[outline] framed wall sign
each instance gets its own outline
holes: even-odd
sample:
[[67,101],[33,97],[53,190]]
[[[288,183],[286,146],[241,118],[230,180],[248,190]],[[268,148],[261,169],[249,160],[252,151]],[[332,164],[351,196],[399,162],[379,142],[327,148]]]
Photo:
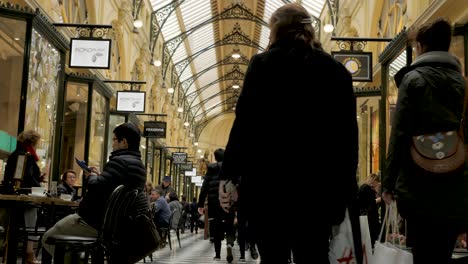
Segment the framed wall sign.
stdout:
[[167,123],[162,121],[145,121],[144,124],[144,137],[151,138],[166,138],[166,131]]
[[172,155],[172,163],[175,164],[185,164],[187,161],[187,153],[183,152],[173,152]]
[[372,68],[372,52],[348,51],[335,51],[331,52],[332,56],[338,61],[344,65],[347,70],[351,73],[353,81],[366,82],[371,82],[372,80],[373,69]]
[[193,167],[193,164],[190,162],[186,162],[188,163],[181,163],[179,166],[180,171],[192,171]]
[[145,112],[145,105],[146,93],[142,91],[117,91],[116,102],[117,100],[117,107],[116,111],[119,112],[139,112],[141,113]]
[[110,68],[111,48],[111,39],[85,38],[71,38],[70,48],[69,67],[72,68],[87,68],[108,69]]

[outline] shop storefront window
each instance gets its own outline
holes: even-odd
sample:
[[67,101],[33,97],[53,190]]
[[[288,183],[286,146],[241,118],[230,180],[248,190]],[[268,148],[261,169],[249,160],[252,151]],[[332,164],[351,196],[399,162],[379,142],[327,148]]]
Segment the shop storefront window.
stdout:
[[464,36],[454,36],[452,39],[450,50],[450,52],[456,56],[459,60],[462,65],[462,73],[465,73],[466,65],[463,63],[465,62],[464,57],[464,52],[465,47]]
[[0,16],[0,33],[2,37],[0,39],[0,73],[0,103],[0,180],[2,180],[6,160],[8,156],[16,147],[16,139],[18,127],[20,98],[21,93],[24,56],[24,48],[27,22],[20,20],[12,19]]
[[103,160],[105,128],[106,116],[106,99],[100,94],[96,91],[93,91],[92,99],[93,97],[91,119],[89,153],[88,164],[91,166],[95,166],[102,170]]
[[73,169],[77,173],[78,177],[76,184],[81,186],[82,180],[82,170],[76,163],[74,159],[75,157],[83,161],[85,157],[85,150],[86,126],[88,103],[88,91],[89,87],[88,83],[78,83],[68,82],[66,88],[66,97],[64,109],[65,109],[63,131],[63,135],[61,147],[61,157],[60,174],[69,169]]
[[113,137],[113,130],[119,125],[125,123],[125,116],[117,115],[110,115],[109,122],[109,130],[107,146],[107,150],[108,158],[113,150],[112,151]]
[[37,31],[33,30],[31,37],[31,45],[27,94],[27,98],[25,120],[25,130],[31,129],[37,131],[41,136],[41,140],[36,150],[40,160],[38,164],[42,172],[49,172],[50,164],[52,157],[53,140],[56,116],[56,104],[60,78],[59,73],[61,69],[60,60],[61,62],[61,55],[57,49],[41,35]]

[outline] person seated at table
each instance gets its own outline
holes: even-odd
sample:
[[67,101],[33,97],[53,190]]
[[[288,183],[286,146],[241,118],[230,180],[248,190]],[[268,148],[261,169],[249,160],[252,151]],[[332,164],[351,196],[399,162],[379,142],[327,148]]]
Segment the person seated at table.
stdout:
[[165,197],[161,196],[162,192],[161,188],[156,188],[151,191],[151,204],[150,208],[153,218],[153,220],[161,237],[163,242],[162,241],[161,247],[165,247],[164,246],[166,240],[165,238],[166,234],[160,228],[169,228],[169,222],[171,211],[168,203],[167,202]]
[[78,199],[76,189],[74,189],[74,187],[76,180],[76,173],[72,170],[68,170],[63,173],[61,178],[62,182],[62,183],[57,186],[57,191],[58,195],[65,194],[71,195],[72,199],[70,200],[75,201]]
[[135,208],[148,208],[147,199],[143,190],[145,186],[146,178],[146,171],[141,159],[141,154],[139,150],[141,135],[140,131],[133,123],[125,123],[116,127],[113,131],[113,137],[112,152],[107,163],[104,167],[103,171],[99,172],[96,167],[90,167],[92,172],[90,174],[86,173],[87,181],[87,191],[80,203],[78,213],[69,215],[59,221],[43,235],[42,241],[45,249],[53,256],[55,247],[46,243],[47,239],[51,236],[56,235],[96,237],[102,225],[105,212],[106,203],[112,193],[119,185],[123,185],[129,189],[138,189],[138,195]]
[[[40,183],[44,181],[46,174],[42,174],[38,165],[39,158],[36,152],[36,147],[38,146],[41,137],[39,133],[33,130],[27,130],[22,132],[18,135],[16,148],[8,158],[4,178],[4,185],[13,190],[14,187],[28,188],[35,187],[41,187]],[[26,227],[33,227],[36,225],[37,217],[37,207],[26,207],[24,211],[24,223]],[[23,172],[19,185],[15,181],[14,177],[16,172],[18,157],[24,154],[26,158],[24,163]],[[26,263],[37,263],[34,252],[33,245],[33,241],[27,241],[26,258]]]

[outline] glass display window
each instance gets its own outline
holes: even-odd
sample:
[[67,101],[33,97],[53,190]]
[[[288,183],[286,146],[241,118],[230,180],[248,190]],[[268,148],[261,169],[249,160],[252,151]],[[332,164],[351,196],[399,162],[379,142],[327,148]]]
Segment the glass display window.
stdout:
[[19,110],[23,76],[24,53],[27,23],[23,20],[14,19],[0,16],[0,73],[0,102],[0,132],[6,136],[0,138],[0,151],[5,153],[0,158],[4,158],[16,148],[10,144],[11,138],[16,138],[18,131]]
[[95,90],[93,90],[92,98],[93,98],[91,115],[90,130],[89,154],[88,159],[88,165],[97,167],[100,170],[102,170],[104,163],[103,156],[104,158],[105,142],[104,143],[105,135],[105,129],[107,114],[107,101],[105,97]]
[[53,142],[56,117],[57,97],[60,82],[61,60],[61,53],[45,38],[35,30],[32,31],[31,39],[30,58],[25,117],[24,130],[32,129],[36,131],[41,135],[41,139],[36,151],[39,157],[38,165],[42,171],[48,173],[51,164],[53,148]]
[[88,98],[89,84],[87,83],[67,82],[65,104],[64,109],[63,134],[61,146],[61,155],[60,174],[67,170],[71,169],[75,171],[77,176],[76,185],[80,186],[82,182],[82,175],[83,173],[80,167],[75,162],[75,157],[81,160],[85,160],[85,152],[86,132],[88,112]]

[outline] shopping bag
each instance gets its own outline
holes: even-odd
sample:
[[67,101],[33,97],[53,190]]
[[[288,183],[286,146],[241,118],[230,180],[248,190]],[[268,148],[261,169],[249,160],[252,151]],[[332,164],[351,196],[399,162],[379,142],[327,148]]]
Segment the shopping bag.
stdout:
[[329,258],[330,264],[337,264],[342,263],[355,264],[356,262],[354,255],[354,249],[353,236],[349,214],[348,209],[346,209],[344,221],[339,225],[333,226],[332,231],[332,238],[329,245]]
[[[394,235],[393,237],[399,237],[398,227],[396,225],[397,219],[396,203],[392,202],[386,209],[385,216],[382,225],[381,231],[379,235],[379,239],[375,243],[373,258],[374,264],[413,264],[413,258],[412,253],[403,249],[399,246],[394,244],[401,244],[396,242],[394,238],[392,242],[386,240],[388,239],[389,229],[392,228]],[[384,228],[386,229],[385,240],[384,242],[380,242],[381,240]],[[391,221],[394,224],[391,226],[390,224]]]
[[359,217],[360,223],[361,234],[363,258],[363,264],[377,264],[373,259],[372,246],[369,227],[368,221],[368,217],[365,215]]

